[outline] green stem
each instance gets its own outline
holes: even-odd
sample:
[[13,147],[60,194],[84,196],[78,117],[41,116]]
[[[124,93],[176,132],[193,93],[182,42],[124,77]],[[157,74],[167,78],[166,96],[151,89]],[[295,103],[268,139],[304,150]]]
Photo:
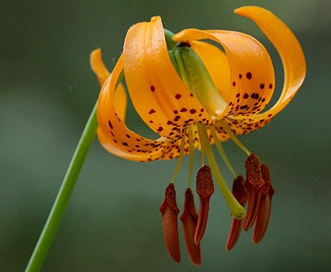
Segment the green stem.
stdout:
[[98,126],[96,114],[96,104],[93,109],[82,134],[64,178],[62,184],[43,230],[35,247],[34,251],[26,268],[25,272],[36,272],[40,270],[46,257],[55,235],[57,231],[66,208],[80,172],[85,160],[86,156],[95,137],[96,131]]

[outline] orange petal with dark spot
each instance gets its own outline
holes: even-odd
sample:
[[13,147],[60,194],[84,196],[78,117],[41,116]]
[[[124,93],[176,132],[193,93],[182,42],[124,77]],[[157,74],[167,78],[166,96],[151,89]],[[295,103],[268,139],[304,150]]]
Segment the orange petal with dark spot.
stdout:
[[181,259],[180,247],[179,243],[178,230],[178,216],[179,210],[177,206],[176,199],[176,194],[174,184],[170,183],[166,189],[164,202],[161,204],[160,211],[162,215],[162,224],[164,236],[165,243],[169,253],[174,260],[179,263]]
[[209,211],[209,203],[211,195],[214,193],[214,187],[212,177],[211,170],[209,166],[203,166],[198,172],[196,180],[196,190],[199,196],[200,203],[198,219],[197,225],[194,237],[194,242],[198,245],[203,237],[207,224],[208,217]]
[[194,242],[194,236],[198,220],[198,215],[195,210],[194,197],[190,188],[187,188],[186,192],[185,193],[185,199],[184,210],[182,215],[180,218],[182,222],[184,236],[187,249],[191,260],[193,264],[197,265],[197,266],[201,264],[201,252],[200,245],[196,245]]

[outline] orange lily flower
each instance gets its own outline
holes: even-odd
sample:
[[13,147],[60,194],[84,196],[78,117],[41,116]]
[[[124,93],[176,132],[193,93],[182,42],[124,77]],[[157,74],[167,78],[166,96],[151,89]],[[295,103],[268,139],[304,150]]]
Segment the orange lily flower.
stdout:
[[[235,13],[249,18],[256,23],[276,48],[282,60],[284,71],[284,84],[280,97],[274,106],[263,112],[273,95],[275,84],[274,70],[271,58],[262,44],[249,35],[235,31],[186,29],[174,35],[163,28],[161,18],[157,16],[146,22],[135,24],[128,30],[124,43],[123,51],[111,74],[102,62],[100,49],[91,53],[91,65],[102,86],[98,101],[98,138],[105,149],[115,155],[129,160],[141,162],[179,158],[175,174],[167,188],[164,201],[161,207],[162,219],[165,241],[170,254],[178,263],[181,257],[179,248],[177,222],[179,210],[177,206],[174,180],[185,154],[190,154],[189,188],[193,169],[193,154],[195,149],[201,150],[203,159],[202,166],[197,176],[197,190],[200,202],[199,215],[195,211],[194,201],[190,188],[187,192],[184,213],[181,217],[187,249],[194,264],[199,265],[201,261],[200,243],[207,224],[210,197],[214,191],[212,174],[231,211],[233,222],[226,248],[231,249],[237,241],[242,227],[246,230],[255,223],[253,242],[258,243],[264,236],[270,217],[271,199],[273,192],[268,167],[264,164],[260,165],[258,158],[244,147],[236,136],[249,133],[266,125],[290,102],[304,81],[306,70],[305,59],[300,44],[289,28],[271,12],[259,7],[250,6],[237,9]],[[230,138],[249,156],[246,162],[246,182],[241,176],[231,192],[223,178],[212,150],[214,143],[231,172],[236,175],[223,150],[221,143]],[[125,123],[125,114],[127,103],[126,90],[136,110],[142,119],[160,138],[154,139],[146,138],[129,129]],[[243,223],[246,201],[248,206],[248,216]],[[205,41],[210,40],[219,44],[224,50]],[[127,88],[121,83],[125,80]],[[208,161],[208,167],[205,162],[205,156]]]

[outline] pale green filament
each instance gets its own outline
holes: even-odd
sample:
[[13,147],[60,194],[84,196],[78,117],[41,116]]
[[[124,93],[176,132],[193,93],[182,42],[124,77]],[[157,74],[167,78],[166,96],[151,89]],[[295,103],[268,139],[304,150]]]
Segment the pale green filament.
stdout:
[[222,158],[229,170],[235,178],[237,176],[223,148],[218,138],[214,127],[209,127],[210,131],[215,142],[216,147]]
[[220,189],[220,190],[224,197],[231,211],[233,217],[237,219],[243,219],[245,215],[245,210],[239,203],[233,195],[229,189],[219,169],[213,153],[205,126],[201,124],[197,124],[200,141],[204,150],[205,150],[207,158],[213,174]]
[[184,153],[185,139],[185,135],[184,135],[181,140],[180,153],[177,164],[175,171],[171,180],[170,183],[173,183],[180,169],[183,159]]
[[251,152],[243,145],[231,130],[228,126],[224,120],[219,120],[219,121],[222,126],[222,127],[225,131],[230,137],[233,142],[244,151],[247,155],[248,156],[250,156]]
[[188,187],[190,187],[192,179],[194,163],[194,147],[192,125],[190,125],[187,130],[188,134],[189,144],[189,156],[190,154],[189,163],[189,170],[188,183]]

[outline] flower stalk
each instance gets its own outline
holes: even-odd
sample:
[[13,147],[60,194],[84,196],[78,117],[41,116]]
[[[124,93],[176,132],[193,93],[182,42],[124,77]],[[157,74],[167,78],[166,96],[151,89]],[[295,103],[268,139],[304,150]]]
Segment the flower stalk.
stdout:
[[33,253],[26,268],[25,272],[35,272],[40,271],[59,226],[68,203],[76,183],[78,177],[83,165],[88,152],[95,137],[98,124],[96,114],[97,103],[95,104],[77,146],[58,193],[43,230],[36,245]]

